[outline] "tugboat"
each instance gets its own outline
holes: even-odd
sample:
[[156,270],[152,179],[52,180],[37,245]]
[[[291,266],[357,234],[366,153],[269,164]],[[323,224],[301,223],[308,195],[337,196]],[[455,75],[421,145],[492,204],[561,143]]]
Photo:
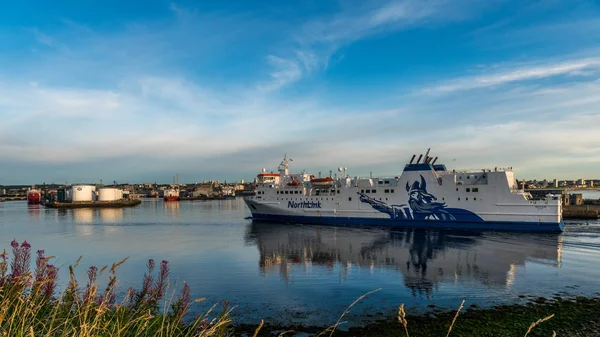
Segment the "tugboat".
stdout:
[[468,171],[448,170],[444,164],[436,164],[437,158],[430,157],[428,148],[426,155],[414,155],[401,174],[390,177],[352,177],[347,174],[347,169],[340,167],[334,177],[316,177],[303,171],[302,174],[291,174],[288,169],[288,159],[286,155],[278,168],[279,173],[268,173],[264,168],[257,176],[256,194],[244,198],[254,220],[296,223],[308,223],[326,225],[344,225],[482,230],[561,232],[563,228],[561,199],[559,195],[547,195],[543,200],[534,200],[531,194],[519,188],[512,167]]
[[164,194],[164,201],[179,201],[180,199],[180,190],[178,185],[170,185],[168,189],[165,189]]
[[30,189],[27,194],[27,200],[28,204],[40,204],[41,197],[41,193],[39,190],[35,189]]

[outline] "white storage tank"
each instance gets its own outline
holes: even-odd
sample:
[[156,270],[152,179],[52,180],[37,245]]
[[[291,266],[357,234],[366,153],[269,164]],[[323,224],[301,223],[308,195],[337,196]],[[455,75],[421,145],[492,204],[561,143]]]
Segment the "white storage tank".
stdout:
[[73,185],[71,191],[72,191],[71,195],[72,199],[73,202],[92,201],[93,201],[93,195],[95,190],[95,186],[89,185]]
[[99,190],[98,197],[98,201],[115,201],[121,199],[121,194],[119,189],[115,188],[111,188],[105,187],[107,188],[100,188]]

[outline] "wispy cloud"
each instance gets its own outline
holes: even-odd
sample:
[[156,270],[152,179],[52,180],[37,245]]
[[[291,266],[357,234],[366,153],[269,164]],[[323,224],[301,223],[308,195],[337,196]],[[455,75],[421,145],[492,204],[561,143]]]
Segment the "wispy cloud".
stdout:
[[55,42],[54,39],[38,30],[37,28],[33,28],[32,30],[35,36],[37,41],[41,44],[48,46],[55,46]]
[[270,74],[272,80],[266,84],[260,85],[259,88],[264,91],[272,91],[280,88],[285,85],[293,82],[299,79],[302,74],[302,68],[307,69],[305,64],[301,64],[300,61],[285,59],[272,55],[268,55],[267,58],[268,62],[272,65],[274,69]]
[[275,74],[280,74],[281,63],[286,65],[287,73],[293,73],[293,76],[285,76],[289,81],[282,81],[277,76],[272,87],[278,88],[286,84],[296,81],[315,70],[326,69],[332,56],[341,48],[373,35],[397,31],[411,27],[422,26],[430,24],[463,20],[474,14],[479,5],[467,6],[462,1],[452,2],[441,0],[422,1],[418,0],[387,0],[381,1],[360,3],[355,6],[347,7],[332,15],[311,20],[302,25],[294,34],[294,42],[287,47],[287,52],[283,52],[279,55],[269,55],[269,62],[275,57],[278,61],[275,65]]
[[596,74],[600,71],[600,58],[584,58],[560,62],[541,64],[536,64],[516,67],[506,70],[496,70],[489,74],[464,77],[441,83],[433,87],[424,89],[423,92],[428,93],[444,93],[469,90],[483,88],[499,86],[515,82],[534,80],[559,76],[563,75],[586,76]]

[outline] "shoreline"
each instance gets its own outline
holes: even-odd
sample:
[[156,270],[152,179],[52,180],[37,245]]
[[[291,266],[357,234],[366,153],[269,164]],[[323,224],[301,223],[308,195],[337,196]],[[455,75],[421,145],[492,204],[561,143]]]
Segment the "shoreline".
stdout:
[[[596,296],[587,297],[583,296],[546,298],[540,297],[530,299],[528,303],[500,305],[487,308],[481,308],[475,305],[466,306],[460,312],[452,329],[452,336],[524,336],[531,324],[541,319],[554,315],[546,321],[540,323],[530,332],[528,336],[552,336],[554,331],[559,336],[600,336],[600,297],[598,292]],[[405,316],[409,335],[413,337],[426,336],[445,336],[458,310],[437,310],[432,306],[432,311],[421,314],[409,314]],[[404,329],[398,319],[398,312],[389,313],[387,318],[345,328],[341,324],[335,332],[334,336],[371,336],[376,337],[395,336],[406,336]],[[261,327],[258,336],[277,336],[286,331],[294,331],[290,336],[300,333],[304,336],[315,336],[329,328],[329,326],[273,325],[266,323]],[[235,336],[252,336],[260,324],[234,324]]]

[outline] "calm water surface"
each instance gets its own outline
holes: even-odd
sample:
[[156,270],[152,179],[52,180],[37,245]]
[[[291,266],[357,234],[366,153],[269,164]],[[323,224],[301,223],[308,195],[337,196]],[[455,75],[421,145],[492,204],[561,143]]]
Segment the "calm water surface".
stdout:
[[83,255],[78,272],[82,282],[88,265],[109,265],[128,256],[128,261],[118,270],[119,286],[124,290],[131,286],[139,287],[148,258],[170,261],[173,278],[190,283],[194,297],[207,297],[206,305],[197,306],[195,310],[204,310],[213,303],[226,299],[236,306],[235,313],[239,321],[258,323],[262,317],[268,322],[330,325],[359,296],[371,290],[382,288],[359,303],[351,312],[350,321],[392,313],[402,302],[413,312],[430,311],[429,304],[444,308],[456,308],[465,297],[468,304],[487,305],[522,302],[520,295],[552,297],[558,294],[576,294],[593,295],[600,290],[600,222],[569,222],[563,234],[520,234],[485,232],[480,233],[433,230],[388,230],[258,223],[243,219],[250,214],[241,199],[218,201],[185,201],[169,203],[154,199],[145,199],[138,207],[126,209],[102,209],[54,210],[19,202],[0,203],[0,247],[8,248],[13,238],[30,241],[34,250],[45,249],[47,254],[56,256],[56,264],[62,266],[61,280],[66,280],[67,266]]

